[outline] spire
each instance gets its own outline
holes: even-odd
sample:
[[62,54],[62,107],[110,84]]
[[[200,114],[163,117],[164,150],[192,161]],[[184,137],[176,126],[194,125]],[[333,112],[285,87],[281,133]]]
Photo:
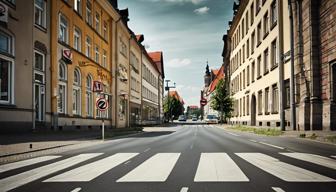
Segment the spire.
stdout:
[[207,61],[206,64],[207,62],[206,69],[205,75],[206,73],[206,75],[210,75],[209,65],[208,64],[208,59]]

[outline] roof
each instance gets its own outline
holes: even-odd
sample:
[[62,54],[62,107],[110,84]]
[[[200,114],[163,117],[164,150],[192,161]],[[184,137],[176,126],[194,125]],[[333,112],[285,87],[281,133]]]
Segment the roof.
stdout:
[[219,71],[219,69],[212,69],[211,71],[216,77]]
[[162,76],[164,79],[164,74],[163,59],[163,53],[161,51],[158,51],[154,52],[149,52],[148,54],[154,62],[156,64],[157,68],[159,71],[159,72]]
[[215,90],[217,85],[220,80],[224,78],[224,66],[223,64],[219,70],[217,70],[217,74],[215,78],[211,83],[209,86],[208,94],[210,94]]
[[184,104],[184,100],[182,98],[178,93],[177,91],[169,91],[169,96],[172,97],[176,98],[178,100],[183,104]]
[[187,106],[191,109],[198,109],[199,107],[195,105]]

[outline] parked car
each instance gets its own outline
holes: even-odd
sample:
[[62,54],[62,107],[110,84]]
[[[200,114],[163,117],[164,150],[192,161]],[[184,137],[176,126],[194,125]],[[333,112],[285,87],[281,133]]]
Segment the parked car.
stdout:
[[178,119],[178,121],[187,121],[187,119],[185,115],[180,115]]
[[215,115],[207,115],[204,121],[208,124],[218,124],[218,117]]
[[195,117],[192,117],[192,121],[197,121],[198,120],[197,117],[193,116]]

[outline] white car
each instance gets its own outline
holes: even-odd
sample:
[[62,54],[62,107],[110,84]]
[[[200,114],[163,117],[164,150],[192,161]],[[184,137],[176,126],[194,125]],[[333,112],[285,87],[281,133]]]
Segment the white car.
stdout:
[[218,117],[215,115],[207,115],[204,121],[206,122],[204,123],[211,124],[218,124]]

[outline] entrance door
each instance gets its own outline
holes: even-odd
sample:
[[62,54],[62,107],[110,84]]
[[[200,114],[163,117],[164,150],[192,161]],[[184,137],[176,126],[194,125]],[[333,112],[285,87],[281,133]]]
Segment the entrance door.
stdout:
[[251,126],[255,126],[256,124],[256,99],[255,95],[252,95],[251,102]]
[[43,121],[44,121],[44,106],[45,100],[44,102],[45,94],[45,89],[44,85],[39,84],[35,84],[35,103],[35,120],[40,122]]

